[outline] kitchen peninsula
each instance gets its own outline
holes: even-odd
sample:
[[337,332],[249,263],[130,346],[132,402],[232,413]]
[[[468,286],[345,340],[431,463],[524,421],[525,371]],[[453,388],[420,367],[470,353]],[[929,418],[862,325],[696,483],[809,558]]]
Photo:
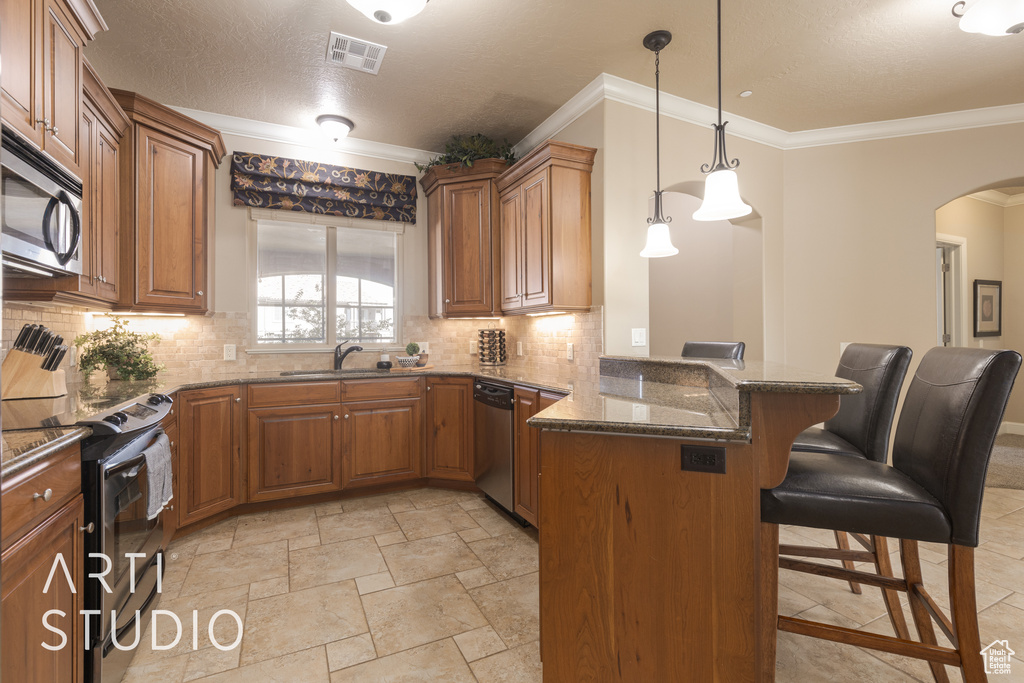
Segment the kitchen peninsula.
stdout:
[[561,401],[529,420],[541,433],[540,540],[541,646],[545,681],[661,680],[668,681],[774,681],[775,661],[778,543],[777,528],[760,525],[759,489],[776,487],[784,478],[793,439],[801,430],[834,415],[841,395],[860,392],[859,384],[767,363],[603,357],[599,391],[577,392],[572,401]]

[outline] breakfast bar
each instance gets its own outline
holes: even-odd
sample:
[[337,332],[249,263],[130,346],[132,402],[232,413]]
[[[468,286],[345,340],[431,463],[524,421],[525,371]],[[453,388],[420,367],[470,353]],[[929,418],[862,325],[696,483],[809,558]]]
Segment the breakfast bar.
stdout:
[[760,525],[760,489],[776,487],[785,478],[790,448],[798,432],[837,413],[840,396],[862,390],[855,382],[771,363],[603,356],[599,386],[587,385],[528,420],[541,430],[540,535],[541,645],[545,681],[774,681],[775,660],[778,542],[776,527]]

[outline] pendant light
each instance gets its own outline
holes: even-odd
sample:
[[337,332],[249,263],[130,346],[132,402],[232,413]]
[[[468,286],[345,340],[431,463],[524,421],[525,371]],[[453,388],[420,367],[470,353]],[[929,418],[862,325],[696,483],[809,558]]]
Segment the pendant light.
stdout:
[[429,0],[347,0],[349,4],[377,23],[386,24],[397,24],[420,13],[425,7]]
[[662,193],[660,187],[660,51],[671,42],[671,32],[664,30],[659,30],[648,34],[643,40],[643,46],[655,53],[656,115],[656,190],[654,196],[654,216],[648,219],[648,229],[646,245],[640,253],[640,257],[655,258],[672,256],[679,253],[672,243],[670,237],[668,224],[672,219],[663,217],[662,212]]
[[728,160],[725,142],[725,127],[728,122],[722,122],[722,104],[721,9],[721,0],[717,1],[718,49],[717,57],[718,71],[718,124],[714,125],[715,137],[714,157],[711,164],[702,165],[701,172],[707,175],[703,201],[700,207],[693,215],[693,220],[704,221],[727,220],[747,215],[752,212],[752,207],[743,202],[739,193],[737,176],[734,170],[739,164],[739,159]]
[[960,19],[959,26],[963,31],[970,33],[978,33],[991,36],[1001,36],[1017,34],[1024,31],[1024,3],[1019,0],[973,0],[968,8],[965,1],[961,0],[953,5],[952,14]]

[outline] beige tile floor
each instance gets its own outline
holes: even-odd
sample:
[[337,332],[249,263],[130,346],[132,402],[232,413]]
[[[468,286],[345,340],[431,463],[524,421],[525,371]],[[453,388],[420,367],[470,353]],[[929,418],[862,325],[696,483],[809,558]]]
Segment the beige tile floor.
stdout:
[[[159,608],[181,615],[184,636],[168,650],[154,650],[148,627],[124,681],[283,683],[418,683],[539,683],[538,560],[536,531],[519,528],[477,495],[431,488],[238,517],[173,542]],[[982,544],[977,552],[978,598],[983,643],[1006,638],[1019,653],[1011,675],[992,680],[1024,682],[1024,491],[988,489],[983,513]],[[924,663],[782,633],[779,637],[777,680],[781,683],[931,681]],[[780,581],[780,612],[866,630],[892,633],[876,589],[857,596],[836,581],[783,571]],[[224,652],[212,646],[206,627],[215,611],[233,609],[244,621],[244,636],[239,647]],[[945,605],[945,557],[940,546],[922,547],[925,580],[940,603]],[[784,543],[831,543],[830,532],[786,527],[780,534]],[[232,619],[219,618],[213,633],[218,642],[229,644],[238,632]],[[158,646],[173,640],[173,622],[166,616],[157,622]],[[191,614],[198,610],[198,649],[193,649]]]

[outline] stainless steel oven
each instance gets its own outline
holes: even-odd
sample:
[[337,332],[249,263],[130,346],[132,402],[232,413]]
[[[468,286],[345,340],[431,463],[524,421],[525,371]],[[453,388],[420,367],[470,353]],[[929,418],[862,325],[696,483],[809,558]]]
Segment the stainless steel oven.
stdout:
[[134,654],[134,649],[120,650],[113,642],[126,646],[134,642],[136,628],[141,634],[159,597],[158,584],[163,566],[162,557],[163,526],[162,514],[148,520],[148,476],[145,451],[164,433],[158,424],[169,411],[171,399],[155,393],[145,401],[121,405],[86,422],[94,429],[94,435],[83,442],[83,476],[86,522],[94,524],[95,532],[86,536],[86,576],[102,574],[105,582],[90,578],[85,585],[85,610],[97,610],[99,614],[89,614],[89,635],[85,660],[86,682],[105,683],[120,681]]
[[6,275],[43,277],[82,274],[80,248],[81,236],[82,182],[5,127],[2,132],[2,177],[0,183],[3,265]]

